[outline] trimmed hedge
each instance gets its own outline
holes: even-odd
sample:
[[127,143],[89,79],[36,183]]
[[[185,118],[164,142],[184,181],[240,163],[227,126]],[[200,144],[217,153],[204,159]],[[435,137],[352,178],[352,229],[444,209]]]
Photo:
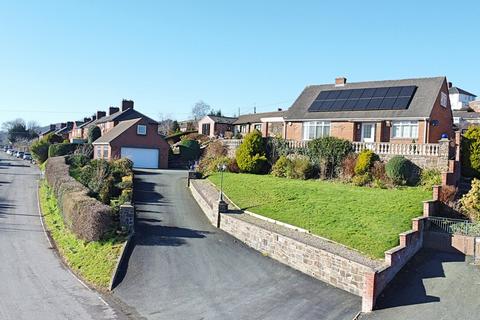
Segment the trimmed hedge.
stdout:
[[112,229],[113,225],[113,213],[110,207],[93,198],[88,196],[89,190],[69,174],[69,167],[65,161],[65,157],[53,157],[48,159],[45,169],[45,176],[48,183],[52,188],[57,198],[60,209],[66,226],[81,239],[87,241],[97,241],[103,238],[104,235]]
[[48,158],[52,157],[63,156],[70,154],[71,154],[76,150],[79,145],[78,144],[68,143],[56,143],[58,144],[53,144],[49,146],[48,151]]
[[197,160],[200,156],[201,151],[199,142],[195,140],[182,140],[179,145],[181,157],[185,160],[194,161],[192,160]]

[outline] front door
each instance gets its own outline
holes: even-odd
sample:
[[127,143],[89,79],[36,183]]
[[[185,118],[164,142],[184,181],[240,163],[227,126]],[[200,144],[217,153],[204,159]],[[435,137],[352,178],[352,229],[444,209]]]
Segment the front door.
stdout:
[[374,142],[375,140],[375,123],[362,123],[361,134],[361,141],[364,142]]

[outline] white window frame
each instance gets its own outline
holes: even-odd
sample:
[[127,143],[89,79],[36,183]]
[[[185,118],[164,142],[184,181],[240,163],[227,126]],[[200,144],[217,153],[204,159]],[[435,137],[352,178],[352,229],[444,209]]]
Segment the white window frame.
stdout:
[[403,121],[392,121],[391,130],[391,138],[394,139],[418,139],[418,133],[419,122],[417,121],[405,121],[401,120]]
[[446,93],[442,92],[441,93],[440,105],[445,108],[447,107],[448,95]]
[[137,126],[137,134],[140,135],[146,135],[147,133],[147,126],[145,125],[140,124],[138,125]]
[[[253,128],[261,132],[262,130],[262,124],[260,123],[255,123],[254,125],[253,123]],[[259,128],[256,127],[259,126]]]
[[306,141],[312,140],[318,138],[329,136],[330,136],[331,132],[331,122],[329,121],[310,121],[308,122],[303,122],[303,140]]

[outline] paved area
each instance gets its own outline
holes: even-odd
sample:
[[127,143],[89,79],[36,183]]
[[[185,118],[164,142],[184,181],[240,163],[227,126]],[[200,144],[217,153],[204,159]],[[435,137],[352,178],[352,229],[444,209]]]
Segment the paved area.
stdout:
[[415,256],[400,273],[379,299],[377,308],[375,312],[359,317],[363,320],[370,319],[409,320],[413,319],[432,320],[452,319],[473,320],[480,319],[480,267],[471,265],[471,259],[466,260],[463,255],[424,250]]
[[150,319],[276,319],[346,319],[351,320],[361,308],[361,298],[325,284],[287,267],[249,248],[222,231],[211,226],[186,187],[186,172],[176,171],[145,171],[136,172],[135,195],[138,216],[135,242],[123,280],[115,290],[114,294],[137,311],[143,317]]
[[12,158],[0,150],[0,308],[0,319],[5,320],[63,320],[67,319],[84,320],[113,319],[123,318],[120,313],[102,301],[99,295],[85,287],[70,274],[50,247],[42,228],[39,216],[36,194],[39,171],[22,160]]

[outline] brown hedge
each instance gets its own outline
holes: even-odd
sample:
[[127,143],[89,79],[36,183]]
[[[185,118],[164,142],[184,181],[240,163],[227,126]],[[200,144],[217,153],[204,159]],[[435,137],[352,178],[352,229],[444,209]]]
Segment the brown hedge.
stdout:
[[88,196],[88,189],[69,175],[69,167],[65,161],[65,157],[53,157],[48,159],[45,169],[45,176],[48,183],[52,188],[57,198],[58,202],[64,221],[68,228],[80,238],[87,241],[96,241],[101,239],[113,226],[113,213],[111,208],[92,197]]

